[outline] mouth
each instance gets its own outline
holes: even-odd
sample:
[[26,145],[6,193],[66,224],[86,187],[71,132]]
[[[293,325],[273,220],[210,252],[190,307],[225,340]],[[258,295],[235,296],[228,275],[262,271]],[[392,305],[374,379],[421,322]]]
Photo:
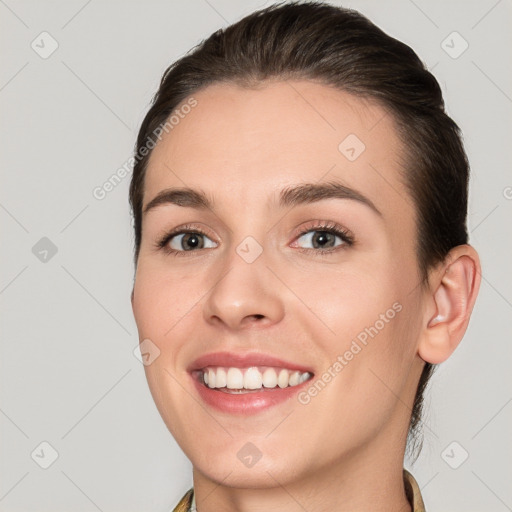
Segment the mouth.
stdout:
[[260,413],[292,400],[299,392],[313,377],[313,373],[309,372],[292,371],[286,368],[266,367],[206,367],[191,373],[194,385],[199,397],[205,405],[216,411],[231,415],[246,416]]
[[315,376],[312,368],[260,353],[237,353],[219,352],[202,356],[192,363],[187,370],[191,377],[193,385],[198,393],[200,399],[208,406],[224,413],[239,415],[245,415],[254,414],[286,402],[292,399]]
[[245,368],[215,366],[217,367],[207,367],[193,372],[194,378],[208,388],[214,390],[231,394],[238,394],[257,393],[263,391],[293,387],[297,386],[311,379],[313,375],[310,371],[301,371],[284,368],[267,366],[256,366]]

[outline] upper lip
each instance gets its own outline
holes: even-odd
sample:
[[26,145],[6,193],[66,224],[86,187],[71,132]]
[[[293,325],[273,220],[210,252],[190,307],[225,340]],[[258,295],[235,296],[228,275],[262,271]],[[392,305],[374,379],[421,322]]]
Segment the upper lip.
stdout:
[[210,366],[220,366],[227,367],[246,368],[254,366],[266,366],[279,367],[297,371],[313,373],[311,367],[278,358],[274,356],[257,352],[246,352],[242,353],[228,352],[215,352],[202,355],[196,359],[189,365],[188,370],[190,372]]

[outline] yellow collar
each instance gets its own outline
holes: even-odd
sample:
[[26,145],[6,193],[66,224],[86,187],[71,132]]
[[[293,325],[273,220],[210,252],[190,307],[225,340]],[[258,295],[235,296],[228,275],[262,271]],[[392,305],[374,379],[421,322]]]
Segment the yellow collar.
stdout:
[[[413,512],[425,512],[425,507],[419,486],[412,474],[404,468],[403,470],[403,474],[406,496],[412,508]],[[195,512],[195,498],[193,488],[191,488],[186,493],[174,509],[173,512]]]

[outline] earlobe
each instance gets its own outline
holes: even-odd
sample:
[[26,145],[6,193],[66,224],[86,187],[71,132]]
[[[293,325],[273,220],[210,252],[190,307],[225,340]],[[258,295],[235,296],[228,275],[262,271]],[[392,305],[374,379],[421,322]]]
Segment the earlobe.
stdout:
[[456,247],[450,251],[443,265],[435,271],[432,276],[430,292],[430,305],[425,314],[423,331],[418,350],[418,354],[423,360],[432,364],[438,364],[446,360],[457,347],[466,331],[480,285],[481,271],[478,255],[474,249],[469,244]]

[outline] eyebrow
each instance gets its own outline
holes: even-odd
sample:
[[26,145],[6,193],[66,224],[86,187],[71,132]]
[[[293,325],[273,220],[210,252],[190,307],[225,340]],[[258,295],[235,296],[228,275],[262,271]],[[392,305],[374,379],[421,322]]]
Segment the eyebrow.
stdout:
[[[278,205],[280,208],[289,207],[312,203],[327,199],[347,199],[356,201],[363,204],[368,207],[378,215],[382,217],[382,213],[378,209],[371,200],[356,190],[337,182],[324,182],[322,183],[303,183],[287,187],[280,192],[279,196]],[[214,202],[203,191],[185,187],[180,188],[170,188],[160,191],[146,206],[143,210],[144,215],[150,211],[162,205],[171,204],[203,210],[214,210]]]

